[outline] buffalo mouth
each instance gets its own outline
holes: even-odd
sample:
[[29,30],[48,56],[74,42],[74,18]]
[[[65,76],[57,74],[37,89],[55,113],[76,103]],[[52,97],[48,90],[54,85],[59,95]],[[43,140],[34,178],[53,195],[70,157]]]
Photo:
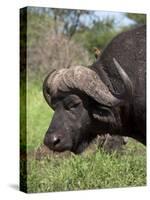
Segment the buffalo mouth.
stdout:
[[65,138],[61,138],[60,140],[60,138],[56,138],[56,137],[50,134],[46,134],[44,140],[44,145],[46,145],[50,150],[58,152],[71,151],[72,147],[72,143],[71,141],[67,141]]
[[52,151],[57,152],[61,152],[59,153],[66,151],[70,151],[75,154],[79,154],[83,152],[88,145],[89,144],[85,144],[85,143],[81,145],[80,143],[80,145],[76,147],[69,144],[64,143],[66,144],[56,144],[55,146],[51,146],[50,144],[44,142],[45,145]]
[[66,141],[64,137],[60,142],[59,140],[52,143],[53,142],[49,139],[49,135],[46,135],[44,139],[44,145],[45,145],[51,150],[55,152],[59,152],[70,151],[74,153],[75,154],[80,154],[86,149],[89,144],[88,142],[84,141],[85,142],[81,142],[78,144],[73,144],[73,142],[71,141]]
[[44,144],[51,150],[55,152],[55,151],[58,152],[71,151],[72,147],[70,144],[59,144],[51,145],[51,144],[44,141]]

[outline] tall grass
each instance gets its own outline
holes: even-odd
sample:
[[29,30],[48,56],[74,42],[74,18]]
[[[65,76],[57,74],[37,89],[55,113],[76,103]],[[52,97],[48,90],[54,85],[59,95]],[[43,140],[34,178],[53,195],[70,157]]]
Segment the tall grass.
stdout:
[[142,186],[146,184],[146,151],[144,146],[132,140],[130,140],[123,152],[119,154],[115,153],[111,154],[107,154],[102,150],[97,149],[92,153],[89,151],[77,156],[73,154],[69,156],[64,156],[52,154],[48,156],[41,160],[36,160],[34,156],[30,157],[30,152],[35,151],[39,146],[42,142],[46,131],[50,123],[51,117],[52,119],[53,112],[46,103],[43,97],[42,90],[42,86],[37,82],[29,82],[27,89],[27,148],[28,152],[27,171],[27,192],[40,192],[61,191],[74,190],[87,189],[110,188],[119,187],[138,186]]

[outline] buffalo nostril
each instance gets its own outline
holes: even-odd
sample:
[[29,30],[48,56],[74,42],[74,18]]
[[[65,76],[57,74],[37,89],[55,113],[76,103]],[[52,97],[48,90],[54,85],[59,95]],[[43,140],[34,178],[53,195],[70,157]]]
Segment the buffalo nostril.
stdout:
[[53,138],[53,145],[56,146],[59,142],[60,144],[60,138],[59,138],[55,136]]
[[44,144],[50,148],[50,149],[54,149],[53,148],[57,147],[58,144],[61,143],[61,136],[56,134],[46,134],[44,141]]

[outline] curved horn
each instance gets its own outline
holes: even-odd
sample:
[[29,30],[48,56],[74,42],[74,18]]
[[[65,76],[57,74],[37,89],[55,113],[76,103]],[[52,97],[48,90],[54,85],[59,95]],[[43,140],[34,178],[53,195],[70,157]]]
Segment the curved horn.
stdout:
[[63,81],[66,86],[71,90],[73,89],[77,89],[85,93],[89,96],[96,100],[98,103],[111,107],[120,103],[120,99],[117,98],[113,95],[111,93],[108,88],[102,81],[95,71],[92,70],[86,67],[78,66],[75,67],[71,69],[71,67],[69,70],[62,74]]
[[[121,67],[114,57],[113,59],[114,63],[123,81],[125,86],[125,90],[124,93],[120,94],[113,94],[108,88],[102,81],[96,72],[86,67],[80,66],[70,67],[72,68],[66,69],[61,69],[52,74],[50,73],[46,78],[43,85],[43,90],[44,96],[48,104],[51,106],[51,101],[50,94],[47,94],[51,92],[51,95],[57,94],[57,91],[61,91],[65,92],[77,90],[83,92],[94,99],[99,103],[106,106],[111,107],[119,105],[123,103],[132,96],[132,85],[131,81],[126,73]],[[49,88],[47,92],[46,88]]]
[[126,72],[125,72],[121,66],[115,58],[113,58],[113,61],[119,74],[120,75],[122,80],[124,84],[125,90],[124,89],[123,93],[117,94],[114,93],[114,97],[115,96],[121,100],[128,100],[132,98],[133,94],[133,88],[132,83],[129,77]]
[[49,78],[51,74],[52,76],[52,72],[53,74],[56,70],[55,69],[51,71],[46,77],[43,83],[43,95],[46,101],[50,107],[52,107],[51,102],[51,97],[49,93],[49,89],[47,83],[47,82]]
[[66,72],[62,74],[64,83],[70,88],[73,89],[78,89],[83,92],[90,96],[94,99],[101,104],[105,105],[110,107],[119,105],[132,98],[133,92],[132,83],[128,75],[127,74],[120,65],[114,57],[113,61],[120,76],[124,84],[125,89],[123,93],[119,94],[112,93],[108,88],[102,81],[98,75],[97,74],[97,73],[90,69],[81,66],[77,66],[71,69],[71,68]]

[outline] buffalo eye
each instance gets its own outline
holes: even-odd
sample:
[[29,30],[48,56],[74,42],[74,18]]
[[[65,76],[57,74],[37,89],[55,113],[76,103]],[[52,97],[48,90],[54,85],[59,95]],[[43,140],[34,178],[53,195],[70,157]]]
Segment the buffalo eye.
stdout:
[[81,102],[71,102],[67,104],[65,102],[64,106],[67,111],[68,110],[76,108]]
[[104,107],[99,107],[99,114],[102,116],[108,116],[110,114],[110,110],[108,108]]
[[111,110],[109,108],[102,106],[97,106],[93,109],[93,113],[98,115],[102,117],[106,117],[110,116]]

